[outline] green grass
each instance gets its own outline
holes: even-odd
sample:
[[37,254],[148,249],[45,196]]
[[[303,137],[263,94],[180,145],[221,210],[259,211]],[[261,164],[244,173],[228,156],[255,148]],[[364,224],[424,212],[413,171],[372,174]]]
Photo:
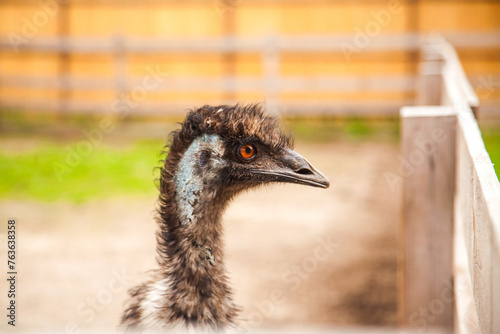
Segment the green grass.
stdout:
[[486,148],[494,165],[495,171],[498,177],[500,174],[500,129],[487,129],[482,131],[482,134],[485,145]]
[[155,173],[155,167],[161,166],[160,160],[163,141],[142,140],[137,142],[126,149],[122,150],[101,145],[93,148],[90,154],[81,154],[79,158],[69,152],[68,147],[78,151],[78,142],[61,144],[54,142],[49,142],[29,151],[16,154],[0,152],[0,198],[21,199],[33,199],[48,201],[64,200],[75,203],[80,203],[91,199],[113,197],[123,195],[148,195],[156,192],[156,187],[153,180],[158,178],[158,169]]

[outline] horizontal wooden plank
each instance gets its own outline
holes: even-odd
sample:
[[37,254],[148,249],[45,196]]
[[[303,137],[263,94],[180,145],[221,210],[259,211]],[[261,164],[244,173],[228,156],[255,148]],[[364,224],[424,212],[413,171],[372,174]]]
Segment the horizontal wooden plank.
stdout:
[[400,116],[403,118],[417,117],[415,118],[424,117],[432,117],[451,116],[455,116],[457,112],[448,106],[415,106],[413,107],[403,107],[400,112]]
[[[356,101],[358,102],[336,100],[319,102],[317,101],[295,101],[297,102],[285,101],[281,102],[279,108],[280,112],[302,115],[372,116],[377,115],[382,116],[397,117],[400,109],[402,105],[413,105],[413,99],[397,99],[399,100],[381,101]],[[23,110],[27,109],[42,112],[52,112],[61,109],[61,105],[64,105],[67,112],[78,113],[107,114],[112,108],[113,100],[106,101],[71,100],[62,102],[46,99],[21,99],[5,98],[0,101],[0,109],[6,109]],[[131,114],[144,114],[148,115],[165,114],[183,114],[185,109],[195,106],[200,106],[207,103],[212,103],[211,101],[193,99],[189,100],[176,102],[142,102],[139,107],[131,109]],[[483,106],[481,110],[482,119],[487,120],[499,120],[500,99],[494,103],[490,103]],[[239,101],[229,100],[222,100],[215,103],[233,104]]]
[[[358,92],[366,91],[381,92],[413,92],[415,88],[415,79],[411,76],[362,76],[311,77],[285,76],[277,77],[274,82],[275,86],[275,92]],[[40,88],[46,88],[72,90],[89,90],[116,89],[119,84],[121,90],[130,90],[144,86],[144,77],[127,78],[124,82],[117,82],[117,78],[100,78],[69,76],[58,77],[36,76],[8,76],[0,74],[0,86],[7,87]],[[147,90],[156,91],[160,90],[195,92],[227,92],[264,91],[268,89],[266,78],[244,77],[198,77],[194,78],[168,77],[158,83],[150,86]]]
[[[420,44],[427,36],[414,33],[406,33],[402,34],[384,34],[369,39],[369,43],[360,47],[356,41],[360,38],[355,34],[339,34],[323,36],[314,35],[298,36],[241,37],[231,36],[196,38],[128,37],[116,35],[117,36],[91,38],[87,37],[46,37],[40,36],[25,43],[18,45],[19,51],[42,52],[93,53],[115,53],[119,52],[144,54],[151,53],[225,53],[264,52],[268,50],[279,52],[332,52],[345,53],[355,49],[359,52],[404,51],[417,51]],[[454,42],[462,48],[498,48],[500,44],[500,34],[496,32],[469,33],[465,32],[460,34],[448,34]],[[6,36],[0,39],[0,50],[14,50],[12,45]]]
[[[111,113],[122,112],[128,115],[184,115],[187,109],[209,103],[216,104],[234,104],[242,101],[226,100],[209,101],[192,99],[188,101],[168,102],[143,102],[135,106],[124,104],[118,104],[119,100],[107,101],[67,100],[63,101],[40,99],[26,99],[22,100],[14,99],[3,99],[0,104],[0,108],[18,110],[30,110],[42,112],[52,112],[61,110],[64,105],[64,112],[71,113],[81,113],[101,115],[105,115]],[[407,105],[412,103],[412,100],[378,101],[342,101],[336,100],[329,102],[312,102],[303,101],[299,102],[283,101],[279,101],[274,104],[272,112],[294,115],[328,115],[351,116],[385,116],[396,117],[401,105]]]
[[[382,92],[413,92],[416,87],[416,78],[412,76],[406,76],[402,75],[396,76],[387,75],[383,76],[376,75],[356,76],[331,76],[327,77],[315,76],[308,77],[300,76],[279,76],[275,83],[278,91],[289,92],[359,92],[363,91]],[[65,89],[70,90],[89,90],[116,89],[119,84],[120,89],[131,90],[144,84],[144,77],[127,77],[124,82],[117,83],[117,78],[103,77],[85,77],[74,75],[60,77],[33,75],[28,76],[16,75],[0,75],[0,86],[7,87]],[[267,88],[266,78],[261,78],[240,76],[236,77],[222,76],[224,77],[197,77],[193,78],[181,77],[168,77],[160,83],[151,88],[151,90],[186,91],[205,91],[209,92],[218,91],[240,92],[245,91],[261,91]],[[470,77],[472,82],[479,82],[483,76]],[[497,80],[497,76],[493,76],[494,80]]]

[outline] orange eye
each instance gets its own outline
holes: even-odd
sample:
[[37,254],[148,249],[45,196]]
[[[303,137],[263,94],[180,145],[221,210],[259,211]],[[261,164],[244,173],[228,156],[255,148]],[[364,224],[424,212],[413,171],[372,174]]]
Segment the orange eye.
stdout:
[[254,146],[249,144],[248,144],[241,147],[240,150],[239,154],[240,154],[242,158],[246,159],[250,159],[254,157],[256,153],[256,150]]

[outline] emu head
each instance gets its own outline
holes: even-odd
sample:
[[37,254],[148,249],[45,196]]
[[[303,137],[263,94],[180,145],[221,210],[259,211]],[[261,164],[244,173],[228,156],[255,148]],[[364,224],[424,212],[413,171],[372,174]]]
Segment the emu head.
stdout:
[[[213,205],[230,198],[241,191],[259,185],[275,182],[286,182],[324,188],[328,188],[330,183],[326,177],[316,169],[303,157],[293,150],[293,141],[281,131],[276,118],[265,115],[259,105],[237,106],[220,106],[216,107],[206,106],[189,113],[181,129],[174,133],[169,154],[165,164],[163,179],[171,179],[173,189],[180,211],[180,219],[187,222],[194,220],[197,214],[196,206],[203,201],[208,205]],[[164,177],[170,174],[170,178]]]

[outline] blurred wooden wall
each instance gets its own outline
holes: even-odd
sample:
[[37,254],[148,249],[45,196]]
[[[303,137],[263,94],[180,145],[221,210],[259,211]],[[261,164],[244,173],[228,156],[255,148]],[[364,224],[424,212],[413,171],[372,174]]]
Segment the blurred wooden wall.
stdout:
[[[315,1],[297,0],[186,0],[182,1],[80,0],[2,0],[0,4],[0,104],[1,108],[62,109],[88,109],[106,112],[116,99],[131,99],[131,87],[120,87],[120,82],[135,77],[139,82],[154,68],[166,74],[165,80],[208,78],[262,78],[267,70],[261,54],[253,49],[247,51],[169,52],[127,53],[62,50],[61,45],[71,43],[72,38],[78,38],[90,45],[112,44],[135,39],[155,37],[166,43],[174,43],[179,39],[211,39],[227,36],[268,41],[268,37],[337,36],[344,46],[335,50],[322,50],[310,52],[286,51],[280,53],[276,71],[281,78],[305,78],[314,82],[318,78],[332,78],[341,87],[328,90],[280,90],[271,98],[266,87],[243,90],[214,91],[209,89],[149,89],[133,110],[145,113],[150,106],[158,105],[161,110],[182,112],[187,108],[205,103],[218,103],[275,99],[292,111],[294,105],[307,112],[308,103],[320,112],[350,112],[395,114],[401,105],[411,104],[414,98],[414,82],[418,57],[417,48],[369,48],[383,38],[390,41],[392,36],[403,36],[412,42],[417,34],[442,33],[456,45],[465,69],[479,96],[486,116],[500,117],[500,1],[362,0]],[[69,80],[85,79],[115,81],[116,85],[99,87],[91,82],[90,87],[62,88]],[[56,48],[25,48],[30,45],[45,41]],[[377,84],[381,78],[395,78],[383,90]],[[343,79],[355,88],[342,89]],[[347,44],[360,51],[350,53],[346,49]],[[360,38],[360,34],[371,34],[366,41]],[[66,40],[55,39],[61,36],[71,38]]]

